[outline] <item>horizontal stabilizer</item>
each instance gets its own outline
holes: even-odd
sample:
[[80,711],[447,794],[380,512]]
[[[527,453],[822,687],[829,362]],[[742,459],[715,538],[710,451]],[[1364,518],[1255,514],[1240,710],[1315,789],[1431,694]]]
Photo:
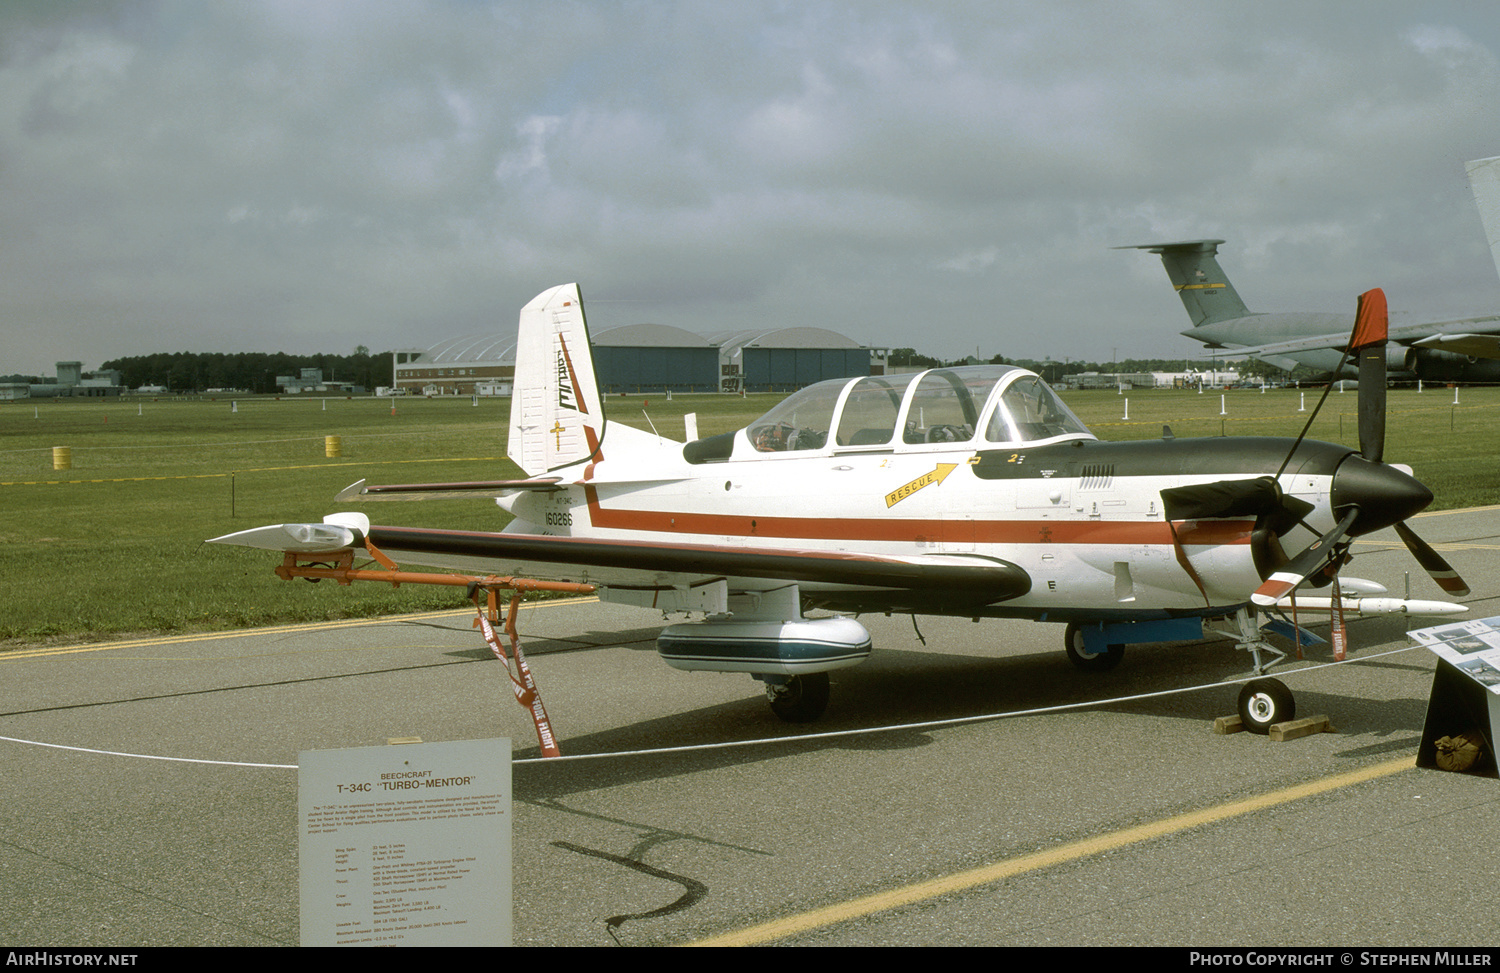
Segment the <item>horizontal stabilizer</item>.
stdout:
[[1196,253],[1201,252],[1212,254],[1216,253],[1218,245],[1225,243],[1224,239],[1201,239],[1196,240],[1116,246],[1111,249],[1141,249],[1157,254],[1172,252]]
[[381,485],[367,485],[363,479],[340,491],[334,499],[339,502],[402,501],[441,499],[491,499],[527,492],[555,492],[571,486],[638,485],[677,482],[684,477],[656,477],[645,479],[615,479],[599,477],[585,481],[566,481],[560,477],[542,477],[522,480],[509,480]]
[[551,492],[564,488],[560,476],[519,480],[507,480],[412,484],[382,485],[369,486],[365,480],[358,481],[338,493],[334,499],[338,502],[386,500],[455,499],[492,498],[511,493],[533,491]]

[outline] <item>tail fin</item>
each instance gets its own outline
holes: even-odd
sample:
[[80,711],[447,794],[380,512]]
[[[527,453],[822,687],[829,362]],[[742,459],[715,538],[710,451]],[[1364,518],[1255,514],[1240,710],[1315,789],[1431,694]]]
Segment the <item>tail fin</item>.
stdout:
[[1500,157],[1466,162],[1466,169],[1480,217],[1484,227],[1488,244],[1497,268],[1500,273]]
[[599,459],[606,425],[580,293],[576,283],[553,287],[535,298],[520,311],[508,454],[528,475],[536,476],[567,465]]
[[1217,247],[1224,240],[1197,240],[1171,243],[1135,245],[1114,249],[1143,249],[1160,255],[1172,284],[1177,291],[1195,327],[1220,321],[1248,316],[1250,313],[1232,286],[1215,258]]

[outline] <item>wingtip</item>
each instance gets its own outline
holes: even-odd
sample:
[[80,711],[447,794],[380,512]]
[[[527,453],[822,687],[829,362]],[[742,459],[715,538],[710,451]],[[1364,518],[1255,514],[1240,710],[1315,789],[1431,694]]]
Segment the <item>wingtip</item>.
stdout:
[[356,536],[348,527],[340,524],[277,524],[233,533],[210,539],[205,543],[212,543],[294,553],[332,553],[352,547],[356,541]]
[[365,493],[366,479],[361,479],[340,491],[334,498],[335,502],[345,502],[359,499]]

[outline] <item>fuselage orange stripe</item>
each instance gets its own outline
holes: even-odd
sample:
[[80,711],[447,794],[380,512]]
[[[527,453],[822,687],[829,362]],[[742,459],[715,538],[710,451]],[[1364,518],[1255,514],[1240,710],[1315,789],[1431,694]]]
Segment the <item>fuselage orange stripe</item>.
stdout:
[[[600,503],[596,486],[584,485],[592,525],[597,528],[676,534],[805,540],[1001,544],[1065,544],[1172,545],[1171,527],[1165,522],[1019,520],[1015,521],[833,518],[730,515],[687,512],[609,509]],[[1193,545],[1250,544],[1253,521],[1197,521],[1181,533],[1182,543]]]

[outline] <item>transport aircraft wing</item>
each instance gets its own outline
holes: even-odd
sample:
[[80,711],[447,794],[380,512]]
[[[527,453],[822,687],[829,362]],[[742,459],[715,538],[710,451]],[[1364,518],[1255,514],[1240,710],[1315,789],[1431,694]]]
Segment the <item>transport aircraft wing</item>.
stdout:
[[[1389,328],[1389,339],[1394,345],[1440,350],[1473,358],[1500,359],[1500,333],[1483,333],[1489,329],[1500,332],[1500,314],[1433,323]],[[1333,332],[1286,341],[1235,348],[1232,355],[1264,359],[1292,356],[1300,352],[1323,350],[1340,351],[1348,346],[1349,334]]]

